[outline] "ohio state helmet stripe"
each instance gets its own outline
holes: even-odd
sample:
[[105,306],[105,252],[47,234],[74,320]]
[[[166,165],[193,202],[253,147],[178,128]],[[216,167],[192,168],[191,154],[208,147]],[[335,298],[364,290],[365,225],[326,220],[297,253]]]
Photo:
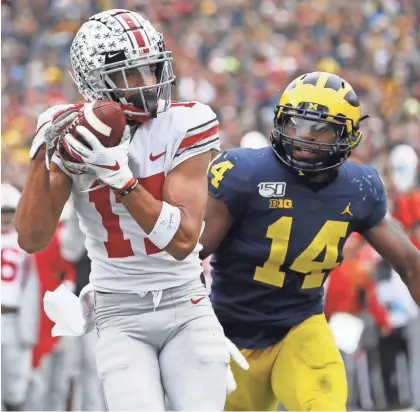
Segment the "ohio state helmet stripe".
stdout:
[[[135,43],[133,41],[133,36],[128,34],[127,29],[128,29],[127,25],[124,20],[119,18],[120,15],[118,14],[114,16],[115,20],[120,24],[124,32],[125,32],[129,35],[127,36],[130,42],[132,47],[134,48],[135,47]],[[135,41],[135,38],[134,39]]]
[[131,15],[127,13],[123,14],[117,16],[121,17],[125,22],[131,31],[135,38],[139,48],[142,48],[146,46],[144,39],[142,34],[141,27],[138,26]]

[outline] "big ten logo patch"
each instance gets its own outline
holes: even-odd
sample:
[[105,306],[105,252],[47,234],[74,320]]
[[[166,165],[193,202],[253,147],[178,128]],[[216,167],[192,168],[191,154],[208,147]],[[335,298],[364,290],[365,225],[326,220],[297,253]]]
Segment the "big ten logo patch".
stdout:
[[269,207],[273,209],[278,209],[276,208],[282,209],[280,208],[288,209],[292,209],[293,207],[293,203],[291,199],[270,199],[269,202]]
[[260,195],[266,198],[269,198],[269,207],[277,209],[278,208],[283,208],[290,209],[294,206],[292,200],[283,198],[285,194],[286,188],[286,182],[262,182],[258,185],[259,193]]

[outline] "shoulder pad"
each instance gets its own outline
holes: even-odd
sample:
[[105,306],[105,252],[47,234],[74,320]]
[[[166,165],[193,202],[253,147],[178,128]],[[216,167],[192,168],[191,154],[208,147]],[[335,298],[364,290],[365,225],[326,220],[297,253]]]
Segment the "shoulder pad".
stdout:
[[172,169],[184,161],[196,155],[212,150],[220,151],[219,128],[219,123],[216,115],[209,106],[198,102],[183,103],[179,102],[173,102],[171,107],[172,115],[172,123],[177,132],[177,138],[175,142],[175,150],[173,154],[173,161],[170,169]]
[[208,180],[209,192],[212,197],[222,200],[228,207],[231,215],[237,214],[242,208],[242,200],[245,194],[250,191],[252,179],[249,178],[252,173],[252,157],[248,154],[249,149],[232,149],[222,153],[213,160],[209,166],[208,175]]
[[190,102],[172,102],[171,109],[174,113],[175,119],[183,133],[188,134],[196,130],[204,128],[208,124],[218,122],[216,115],[209,105],[194,101]]
[[349,170],[349,179],[351,184],[357,186],[357,190],[365,195],[374,201],[378,201],[382,197],[385,190],[383,182],[378,172],[374,167],[360,164],[352,162],[348,162]]
[[250,169],[250,159],[247,159],[246,149],[232,149],[224,151],[214,158],[212,162],[210,163],[208,172],[209,184],[216,188],[218,188],[221,182],[224,181],[228,184],[242,182],[241,187],[244,190],[244,184],[249,181],[250,172],[253,173]]
[[385,216],[387,212],[387,199],[386,190],[382,180],[377,170],[370,166],[351,163],[350,180],[350,184],[355,185],[358,194],[366,208],[366,214],[359,231],[361,233],[377,225]]

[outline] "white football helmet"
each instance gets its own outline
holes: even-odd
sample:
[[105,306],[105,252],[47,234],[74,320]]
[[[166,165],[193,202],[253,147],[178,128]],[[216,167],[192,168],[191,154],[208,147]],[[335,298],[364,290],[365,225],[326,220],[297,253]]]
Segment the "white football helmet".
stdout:
[[1,217],[2,231],[6,231],[10,230],[13,225],[14,215],[18,205],[21,195],[20,191],[9,183],[1,183]]
[[[139,121],[145,121],[168,109],[171,101],[171,90],[175,83],[172,52],[165,49],[163,35],[157,31],[147,19],[137,13],[121,9],[113,9],[96,14],[81,26],[73,41],[70,52],[70,59],[73,72],[72,76],[80,92],[88,101],[107,100],[113,100],[121,103],[128,119]],[[129,87],[127,77],[133,69],[138,69],[143,78],[155,74],[157,80],[155,84],[135,87]],[[126,86],[119,89],[111,78],[120,72]],[[127,91],[137,91],[126,100],[123,94]]]
[[21,192],[16,188],[8,183],[1,183],[1,206],[2,212],[6,211],[13,212],[15,211],[18,205],[20,198]]
[[417,183],[417,179],[419,159],[416,153],[412,147],[406,144],[401,144],[394,147],[391,151],[389,157],[390,176],[394,185],[399,192],[405,192],[409,191],[415,187]]
[[261,148],[270,146],[270,144],[268,140],[261,132],[257,131],[250,131],[243,136],[240,142],[240,147],[250,148],[255,149],[259,149]]

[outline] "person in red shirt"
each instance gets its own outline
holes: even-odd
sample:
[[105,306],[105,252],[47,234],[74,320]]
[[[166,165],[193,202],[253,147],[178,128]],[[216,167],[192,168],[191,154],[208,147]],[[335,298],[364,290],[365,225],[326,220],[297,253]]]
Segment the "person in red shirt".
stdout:
[[[395,190],[395,195],[392,213],[394,218],[400,222],[410,236],[412,243],[420,250],[420,190],[418,182],[419,172],[419,159],[417,154],[411,146],[403,144],[394,147],[390,153],[389,160],[389,171],[393,187]],[[406,326],[406,337],[408,349],[410,376],[412,399],[412,404],[415,410],[420,409],[420,348],[418,344],[420,340],[420,317],[418,316]]]
[[392,213],[394,218],[400,222],[411,237],[412,242],[420,249],[420,238],[415,228],[420,224],[420,190],[418,186],[418,172],[419,161],[418,156],[412,147],[408,145],[402,144],[394,147],[390,153],[389,160],[389,169],[392,185],[396,192]]
[[47,290],[54,290],[65,280],[75,283],[75,272],[73,264],[63,259],[61,255],[58,233],[59,229],[46,249],[35,254],[35,260],[39,278],[40,294],[40,304],[42,308],[42,314],[39,320],[40,336],[40,340],[34,349],[33,358],[33,364],[34,368],[38,367],[43,357],[54,349],[60,338],[51,336],[51,331],[55,323],[47,317],[43,309],[43,299],[44,295]]
[[358,315],[364,310],[363,303],[360,298],[360,292],[363,291],[366,298],[366,308],[382,332],[389,333],[390,329],[390,325],[387,310],[379,301],[376,292],[376,281],[369,274],[376,262],[373,256],[366,256],[370,248],[359,235],[353,234],[349,239],[344,250],[344,255],[345,259],[341,265],[333,270],[330,276],[327,292],[325,298],[324,309],[327,319],[331,317],[333,313],[342,312]]
[[[45,292],[55,290],[62,282],[75,285],[75,272],[74,265],[63,258],[61,253],[60,242],[60,230],[62,230],[62,224],[61,224],[49,245],[43,250],[34,254],[35,263],[38,276],[38,292],[40,309],[38,322],[39,336],[39,340],[33,349],[33,353],[32,364],[34,369],[34,373],[26,405],[31,410],[46,410],[45,407],[52,407],[48,410],[64,410],[67,399],[68,387],[68,379],[54,379],[53,374],[53,369],[60,369],[58,365],[53,364],[61,362],[63,355],[60,346],[61,337],[52,337],[51,333],[54,323],[46,315],[43,308],[43,299]],[[67,373],[61,369],[60,374]]]
[[414,188],[406,193],[398,193],[395,200],[393,214],[394,218],[401,222],[405,229],[410,235],[412,243],[420,250],[420,237],[418,228],[420,225],[420,189]]
[[[323,306],[328,321],[334,313],[344,312],[360,317],[364,320],[366,330],[373,331],[370,325],[374,324],[384,335],[388,335],[391,331],[390,319],[386,308],[379,300],[376,289],[376,280],[369,275],[380,259],[379,255],[368,245],[359,234],[351,234],[344,248],[344,260],[342,264],[331,272]],[[359,401],[364,408],[369,409],[373,407],[371,396],[364,392],[357,391],[356,382],[370,379],[365,373],[364,365],[367,361],[366,346],[366,338],[361,346],[362,351],[358,351],[354,354],[342,353],[345,364],[348,384],[348,401],[347,406],[348,410],[356,409]],[[366,319],[366,310],[370,316],[371,320]],[[364,378],[360,378],[360,373],[364,374]],[[370,331],[368,336],[373,336]]]

